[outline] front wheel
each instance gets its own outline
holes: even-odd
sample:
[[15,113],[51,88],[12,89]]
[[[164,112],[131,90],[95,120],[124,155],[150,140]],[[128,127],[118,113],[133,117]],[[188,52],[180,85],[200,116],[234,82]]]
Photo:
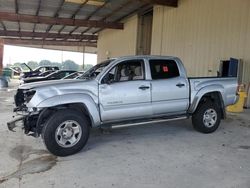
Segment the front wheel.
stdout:
[[193,128],[200,132],[205,133],[211,133],[215,131],[216,131],[220,124],[221,118],[221,111],[217,104],[212,101],[213,100],[207,99],[206,100],[206,101],[200,104],[199,105],[196,110],[192,117]]
[[47,122],[44,127],[42,132],[42,136],[45,145],[49,151],[53,154],[57,156],[66,156],[74,154],[80,151],[84,147],[87,142],[89,135],[89,127],[90,127],[88,119],[82,114],[74,110],[68,109],[67,110],[59,111],[52,115]]

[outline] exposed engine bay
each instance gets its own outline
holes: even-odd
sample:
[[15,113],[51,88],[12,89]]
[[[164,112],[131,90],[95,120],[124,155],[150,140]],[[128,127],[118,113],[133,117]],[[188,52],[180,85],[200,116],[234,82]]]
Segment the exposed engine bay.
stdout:
[[11,121],[7,123],[9,130],[14,131],[14,128],[18,126],[22,127],[24,130],[25,134],[27,134],[38,137],[40,135],[37,135],[38,130],[37,129],[37,123],[40,112],[38,112],[36,108],[29,109],[26,105],[31,99],[34,95],[36,91],[27,89],[18,89],[16,94],[14,98],[16,107],[14,109],[14,113],[15,111],[17,115],[16,118]]

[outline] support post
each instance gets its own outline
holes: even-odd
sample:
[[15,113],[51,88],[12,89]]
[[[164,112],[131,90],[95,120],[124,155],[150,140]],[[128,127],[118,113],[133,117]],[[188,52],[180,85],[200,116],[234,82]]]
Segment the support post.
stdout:
[[0,77],[2,75],[3,71],[3,61],[4,47],[4,40],[2,39],[0,39]]
[[83,46],[83,62],[82,67],[84,71],[85,65],[85,46]]

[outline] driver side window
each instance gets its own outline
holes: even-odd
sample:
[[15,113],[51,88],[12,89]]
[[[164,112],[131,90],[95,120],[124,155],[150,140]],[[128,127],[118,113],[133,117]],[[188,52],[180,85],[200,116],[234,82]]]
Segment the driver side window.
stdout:
[[145,80],[144,67],[144,61],[142,60],[130,60],[132,61],[128,61],[120,63],[111,69],[105,76],[102,81],[102,83],[122,82],[125,81],[143,80]]

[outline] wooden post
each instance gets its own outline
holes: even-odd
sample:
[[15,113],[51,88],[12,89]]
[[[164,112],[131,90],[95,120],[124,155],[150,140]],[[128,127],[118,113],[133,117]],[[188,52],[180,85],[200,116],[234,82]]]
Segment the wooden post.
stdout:
[[2,39],[0,39],[0,75],[2,75],[3,67],[3,61],[4,47],[4,40]]

